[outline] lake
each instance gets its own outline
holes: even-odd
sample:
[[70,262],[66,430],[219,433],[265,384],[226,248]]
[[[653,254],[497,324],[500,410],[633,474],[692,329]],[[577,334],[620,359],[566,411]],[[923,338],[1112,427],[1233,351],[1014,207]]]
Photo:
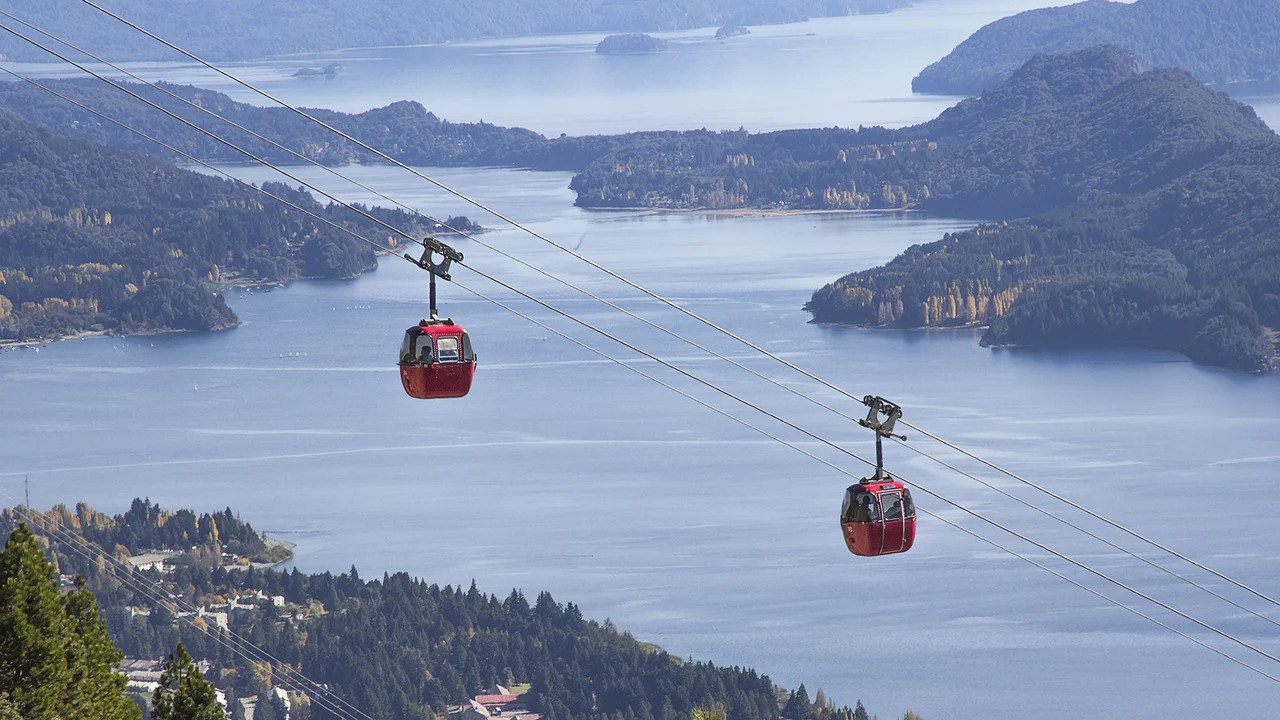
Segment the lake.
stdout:
[[[283,289],[230,292],[227,299],[245,323],[229,333],[91,339],[0,353],[0,503],[13,504],[29,474],[36,506],[84,500],[103,510],[122,513],[133,496],[206,511],[231,506],[258,528],[298,543],[296,565],[306,571],[359,569],[365,577],[399,569],[441,583],[477,584],[488,593],[546,590],[681,656],[756,667],[779,681],[893,718],[911,707],[928,719],[1220,716],[1272,718],[1277,692],[1268,681],[930,518],[921,518],[917,545],[909,554],[872,560],[851,557],[841,542],[836,516],[847,478],[452,286],[441,287],[441,309],[471,330],[480,360],[474,391],[464,400],[421,402],[402,394],[394,365],[401,332],[425,313],[426,276],[404,260],[384,258],[378,271],[351,282],[303,282]],[[1174,353],[1138,350],[1050,352],[981,349],[975,331],[868,332],[809,324],[801,306],[816,286],[972,223],[916,214],[831,214],[754,217],[636,212],[595,213],[573,208],[568,174],[496,169],[429,169],[431,173],[859,395],[876,393],[903,404],[908,419],[1275,596],[1280,551],[1275,480],[1280,464],[1280,376],[1255,376],[1196,366]],[[709,95],[719,43],[685,57],[693,90],[677,81],[674,101],[637,120],[616,96],[573,90],[614,59],[556,49],[556,38],[360,53],[360,57],[438,78],[450,95],[428,105],[455,119],[472,119],[465,107],[496,109],[484,119],[570,132],[714,124],[722,102],[757,91],[728,77]],[[798,87],[790,103],[742,101],[734,128],[830,123],[901,124],[933,117],[940,99],[911,99],[902,81],[982,23],[1019,4],[958,1],[888,15],[765,29],[743,39],[772,45],[778,76],[835,67],[845,58],[839,38],[897,32],[876,67],[896,83],[807,97]],[[901,448],[888,447],[888,462],[905,476],[1244,638],[1274,649],[1275,629]],[[873,451],[868,431],[657,333],[464,240],[466,260],[864,455]],[[855,415],[861,407],[698,325],[527,236],[501,229],[482,238]],[[1237,647],[921,494],[918,503],[1234,654]],[[464,212],[488,226],[495,222],[390,168],[364,166],[350,173],[436,215]],[[519,65],[531,79],[565,66],[563,107],[545,101],[522,119],[496,114],[531,110],[509,96],[521,82],[488,83]],[[866,469],[647,361],[639,367],[862,475]],[[360,99],[342,77],[298,86],[319,106],[384,102],[409,85],[367,77]],[[608,343],[460,270],[457,279],[604,350]],[[1076,512],[1068,517],[1144,555],[1156,556]],[[1028,500],[1041,499],[988,472],[979,475]],[[910,445],[959,463],[935,444],[911,437]],[[254,182],[270,178],[260,169],[230,170]],[[1267,611],[1241,591],[1220,590],[1240,602]],[[643,85],[648,69],[614,76]]]

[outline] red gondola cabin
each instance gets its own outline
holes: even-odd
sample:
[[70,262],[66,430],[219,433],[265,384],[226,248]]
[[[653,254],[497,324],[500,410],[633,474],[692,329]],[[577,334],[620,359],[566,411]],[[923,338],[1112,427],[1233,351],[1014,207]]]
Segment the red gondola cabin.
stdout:
[[435,319],[431,321],[423,320],[419,325],[406,329],[399,365],[404,390],[412,397],[420,399],[452,398],[465,396],[470,390],[476,366],[476,358],[465,329],[449,320]]
[[849,486],[845,494],[841,515],[841,524],[846,545],[854,555],[873,556],[905,552],[913,546],[916,526],[916,510],[909,491],[903,483],[887,478],[881,481],[874,480]]

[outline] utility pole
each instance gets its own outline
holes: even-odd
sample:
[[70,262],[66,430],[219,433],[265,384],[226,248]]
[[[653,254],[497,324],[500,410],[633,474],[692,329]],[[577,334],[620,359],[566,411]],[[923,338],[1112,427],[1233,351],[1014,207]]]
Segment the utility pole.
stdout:
[[29,476],[24,476],[25,502],[25,506],[29,512],[30,509],[29,486]]

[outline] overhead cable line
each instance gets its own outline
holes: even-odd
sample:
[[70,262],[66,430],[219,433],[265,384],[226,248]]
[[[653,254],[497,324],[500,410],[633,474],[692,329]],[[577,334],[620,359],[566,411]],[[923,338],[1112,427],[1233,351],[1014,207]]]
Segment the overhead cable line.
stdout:
[[1149,545],[1178,558],[1247,592],[1280,608],[1280,601],[1195,560],[1150,538],[1081,505],[1047,488],[966,450],[959,446],[906,421],[901,421],[907,426],[945,446],[968,457],[1021,483],[1029,486]]
[[[805,435],[869,465],[873,464],[868,460],[821,436],[816,434],[722,388],[639,348],[570,314],[532,296],[470,265],[463,265],[481,276],[515,293],[616,342],[700,383]],[[1128,591],[1242,646],[1275,661],[1280,662],[1279,658],[1261,649],[1150,596],[1080,562],[1031,539],[966,507],[916,483],[911,482],[920,490],[974,517],[1037,547]],[[385,251],[391,250],[351,230],[290,203],[242,181],[236,180],[287,204],[296,209]],[[362,212],[343,201],[319,190],[316,190],[332,200],[358,212]],[[413,237],[374,218],[370,217],[374,221],[416,241]],[[2,28],[40,47],[44,47],[9,28]],[[264,165],[279,170],[276,166],[246,152]],[[189,154],[160,143],[171,150],[190,158]],[[157,106],[131,92],[130,94],[147,104]],[[228,141],[213,136],[231,147],[238,147]],[[9,70],[5,70],[17,77],[27,79]],[[28,80],[26,81],[48,90],[38,83]],[[202,132],[212,135],[203,129],[196,127]],[[62,58],[57,52],[49,51],[55,55]],[[207,167],[212,167],[208,163],[200,162]],[[172,115],[163,109],[156,107],[163,112]],[[856,477],[845,471],[841,471],[852,477]],[[937,460],[923,452],[925,456]],[[128,126],[113,120],[124,127]],[[60,97],[67,98],[55,92]]]
[[[792,362],[663,296],[640,285],[568,247],[555,241],[458,190],[412,167],[242,79],[90,0],[80,1],[234,82],[311,121],[385,160],[527,233],[567,253],[650,297],[759,352],[814,381],[852,400],[863,403],[863,398],[853,394]],[[970,453],[964,452],[969,456],[1039,490],[1139,539],[1278,606],[1279,601],[1119,524],[1069,501]],[[904,423],[916,430],[955,449],[960,449],[909,423]]]

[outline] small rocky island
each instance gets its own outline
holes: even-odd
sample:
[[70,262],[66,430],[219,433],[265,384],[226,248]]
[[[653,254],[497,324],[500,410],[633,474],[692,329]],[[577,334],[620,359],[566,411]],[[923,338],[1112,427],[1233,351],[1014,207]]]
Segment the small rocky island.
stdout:
[[669,46],[669,42],[665,40],[641,33],[621,34],[606,36],[596,47],[595,52],[599,54],[611,55],[653,53],[665,51]]
[[316,68],[312,67],[302,68],[293,73],[291,77],[300,78],[306,78],[319,77],[334,78],[338,73],[340,66],[338,63],[331,63],[321,68]]
[[749,34],[750,32],[747,28],[740,25],[728,24],[718,29],[715,36],[716,40],[726,40],[730,38]]

